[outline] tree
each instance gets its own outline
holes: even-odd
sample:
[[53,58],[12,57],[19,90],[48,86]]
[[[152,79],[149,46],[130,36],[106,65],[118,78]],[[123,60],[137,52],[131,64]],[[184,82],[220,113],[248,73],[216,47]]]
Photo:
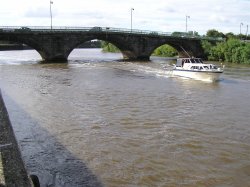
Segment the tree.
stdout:
[[225,36],[227,40],[230,39],[236,39],[238,37],[231,32],[228,33],[227,32]]
[[[237,48],[241,47],[243,43],[240,40],[236,39],[229,39],[225,44],[225,49],[224,53],[225,59],[227,62],[236,62],[237,57],[236,59],[235,55],[239,55],[239,52],[237,52],[236,48]],[[237,53],[238,54],[235,54],[233,53]]]
[[218,30],[212,29],[210,30],[208,30],[206,34],[207,37],[220,37],[225,38],[225,35],[221,32],[216,31]]
[[206,41],[203,42],[202,45],[206,54],[208,55],[208,59],[211,60],[219,61],[223,61],[235,63],[241,63],[250,64],[250,43],[247,43],[242,41],[238,39],[233,38],[229,38],[227,41],[221,42],[216,44],[216,46],[212,46]]
[[221,43],[217,43],[217,45],[212,47],[210,51],[210,56],[207,58],[210,60],[220,61],[224,61],[225,59],[224,52],[225,54],[225,42],[219,42]]
[[242,52],[242,58],[244,63],[246,64],[250,64],[250,43],[246,44],[246,45],[243,51]]
[[207,59],[210,54],[211,49],[213,46],[211,42],[210,44],[210,42],[206,40],[202,40],[201,43],[202,47],[204,51],[204,53]]

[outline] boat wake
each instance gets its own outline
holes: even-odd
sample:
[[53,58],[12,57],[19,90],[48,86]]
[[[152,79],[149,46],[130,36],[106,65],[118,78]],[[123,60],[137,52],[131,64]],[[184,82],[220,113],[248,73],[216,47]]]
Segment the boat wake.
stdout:
[[130,69],[131,67],[130,71],[135,72],[147,74],[153,76],[159,77],[163,77],[167,78],[172,77],[172,71],[171,66],[166,67],[162,68],[164,67],[154,67],[146,65],[134,64],[131,63],[130,65],[129,63]]

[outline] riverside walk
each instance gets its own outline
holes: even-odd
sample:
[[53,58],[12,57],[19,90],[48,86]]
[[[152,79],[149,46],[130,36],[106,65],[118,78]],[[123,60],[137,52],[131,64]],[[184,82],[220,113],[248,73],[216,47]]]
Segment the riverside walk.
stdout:
[[[0,91],[0,187],[37,187],[40,185],[33,185],[31,181],[25,168],[17,142],[14,133],[4,102],[2,97],[1,90]],[[34,179],[35,176],[30,177]]]

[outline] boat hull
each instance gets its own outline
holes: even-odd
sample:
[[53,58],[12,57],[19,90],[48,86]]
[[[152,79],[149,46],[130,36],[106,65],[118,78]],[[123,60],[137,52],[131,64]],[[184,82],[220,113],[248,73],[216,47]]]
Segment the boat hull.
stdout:
[[176,76],[177,76],[199,80],[210,82],[214,82],[219,80],[220,76],[223,72],[224,71],[198,71],[182,70],[174,69],[173,71],[173,75]]

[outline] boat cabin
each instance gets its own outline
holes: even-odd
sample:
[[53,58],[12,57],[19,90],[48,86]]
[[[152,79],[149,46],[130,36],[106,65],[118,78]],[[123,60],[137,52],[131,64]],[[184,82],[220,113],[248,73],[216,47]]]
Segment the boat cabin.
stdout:
[[199,58],[180,58],[178,59],[177,60],[176,67],[183,67],[185,63],[186,64],[203,64],[202,60]]

